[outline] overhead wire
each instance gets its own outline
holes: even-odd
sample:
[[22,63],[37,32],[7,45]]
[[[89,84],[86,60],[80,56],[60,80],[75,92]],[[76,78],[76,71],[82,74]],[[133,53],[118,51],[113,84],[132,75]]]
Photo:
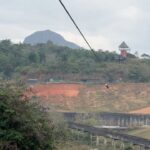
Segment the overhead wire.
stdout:
[[99,59],[99,58],[96,53],[93,49],[88,41],[84,35],[75,21],[71,15],[62,1],[63,0],[59,0],[60,3],[69,17],[77,29],[84,40],[88,46],[89,48],[92,52],[96,58],[98,61]]

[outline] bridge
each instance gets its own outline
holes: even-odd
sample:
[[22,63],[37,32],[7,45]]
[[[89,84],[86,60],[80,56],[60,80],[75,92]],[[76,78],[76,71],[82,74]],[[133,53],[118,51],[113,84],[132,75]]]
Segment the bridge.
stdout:
[[87,118],[95,118],[97,120],[101,120],[102,124],[108,126],[118,126],[125,127],[146,126],[150,126],[150,114],[137,114],[121,113],[112,113],[108,112],[94,113],[77,113],[71,112],[73,113],[64,113],[65,118],[69,121],[74,122],[77,116],[80,115],[80,117],[84,119],[86,115]]
[[103,121],[104,124],[107,125],[122,126],[126,127],[141,126],[150,126],[150,114],[137,114],[121,113],[113,113],[104,112],[100,113],[100,116]]
[[[133,136],[122,133],[115,132],[107,129],[103,129],[90,126],[86,125],[84,125],[76,123],[69,123],[69,128],[77,131],[84,132],[86,133],[87,132],[91,135],[91,139],[92,141],[92,137],[96,137],[95,140],[97,142],[95,142],[98,147],[100,141],[100,137],[103,137],[108,138],[113,140],[112,146],[113,145],[115,145],[115,141],[120,141],[124,143],[132,143],[132,145],[137,146],[139,147],[135,149],[142,149],[142,148],[146,149],[150,149],[150,140],[145,139],[138,137]],[[104,144],[108,143],[107,142],[106,138],[104,141]]]

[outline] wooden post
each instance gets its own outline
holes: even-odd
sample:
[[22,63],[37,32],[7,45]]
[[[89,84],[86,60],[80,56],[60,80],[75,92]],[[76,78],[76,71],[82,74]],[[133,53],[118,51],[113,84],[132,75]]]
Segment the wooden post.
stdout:
[[77,130],[77,140],[79,140],[79,130]]
[[108,139],[104,138],[104,145],[107,145],[107,140]]
[[99,146],[99,136],[96,136],[96,146]]
[[93,136],[94,135],[90,134],[90,138],[91,146],[92,148],[93,142]]
[[114,150],[116,149],[116,141],[112,139],[112,145]]
[[134,148],[136,150],[142,150],[142,147],[138,145],[135,145]]
[[125,143],[121,143],[121,148],[124,150],[125,145],[123,144]]

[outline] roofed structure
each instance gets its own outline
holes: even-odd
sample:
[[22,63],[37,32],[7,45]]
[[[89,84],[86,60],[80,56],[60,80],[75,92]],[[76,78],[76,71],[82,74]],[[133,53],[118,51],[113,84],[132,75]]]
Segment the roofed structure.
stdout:
[[119,47],[119,49],[121,53],[122,58],[126,58],[128,53],[129,50],[130,52],[130,49],[128,45],[123,41]]
[[123,41],[119,47],[121,49],[129,49],[129,46]]

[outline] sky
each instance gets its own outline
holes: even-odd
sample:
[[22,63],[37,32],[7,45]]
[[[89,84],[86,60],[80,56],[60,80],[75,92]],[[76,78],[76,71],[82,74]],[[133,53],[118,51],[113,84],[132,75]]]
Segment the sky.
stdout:
[[[90,43],[92,47],[96,50],[100,49],[113,51],[117,51],[119,46],[124,40],[130,48],[132,53],[139,52],[139,54],[145,53],[150,54],[150,4],[150,0],[62,0],[84,34]],[[87,46],[78,32],[63,9],[58,0],[0,0],[0,40],[6,39],[10,39],[14,42],[22,42],[25,37],[36,31],[46,30],[48,29],[59,33],[64,36],[64,38],[68,40],[78,44],[83,47],[87,48]]]

